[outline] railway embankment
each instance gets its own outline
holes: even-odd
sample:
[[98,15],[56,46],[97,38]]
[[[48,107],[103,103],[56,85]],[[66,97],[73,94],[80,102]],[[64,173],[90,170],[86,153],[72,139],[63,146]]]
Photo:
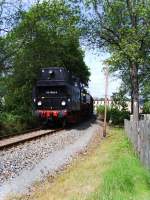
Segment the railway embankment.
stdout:
[[[106,139],[100,141],[99,135],[97,135],[85,153],[79,154],[78,158],[73,161],[69,167],[68,167],[61,173],[55,178],[48,176],[44,181],[40,182],[33,187],[28,195],[18,197],[10,198],[10,200],[21,200],[32,200],[70,200],[74,199],[79,200],[130,200],[149,200],[150,194],[150,172],[145,169],[140,162],[135,153],[131,144],[125,135],[123,129],[113,128],[109,130],[109,134]],[[90,131],[91,134],[91,128]]]
[[56,172],[58,171],[71,162],[73,158],[81,152],[85,151],[89,143],[96,134],[100,134],[100,127],[99,122],[91,120],[83,123],[69,129],[63,130],[58,132],[52,135],[47,135],[43,137],[23,143],[24,144],[20,143],[19,145],[0,151],[0,199],[4,199],[8,194],[15,194],[24,193],[28,192],[31,185],[35,182],[44,180],[47,175],[55,176]]

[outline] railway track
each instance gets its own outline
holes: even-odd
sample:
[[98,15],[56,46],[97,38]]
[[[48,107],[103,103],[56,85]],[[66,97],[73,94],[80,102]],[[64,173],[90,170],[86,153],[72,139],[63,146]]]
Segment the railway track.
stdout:
[[43,130],[40,128],[35,128],[37,129],[33,129],[18,135],[19,134],[15,134],[12,136],[6,136],[2,138],[1,136],[0,141],[0,150],[5,148],[8,147],[14,146],[14,145],[28,141],[50,134],[52,134],[61,130],[62,130],[62,128],[50,130]]
[[10,135],[11,134],[6,135],[8,134],[2,135],[0,135],[0,140],[8,139],[9,138],[20,135],[26,134],[32,132],[37,131],[42,129],[41,125],[40,127],[34,128],[24,131],[23,131],[20,133],[14,133]]

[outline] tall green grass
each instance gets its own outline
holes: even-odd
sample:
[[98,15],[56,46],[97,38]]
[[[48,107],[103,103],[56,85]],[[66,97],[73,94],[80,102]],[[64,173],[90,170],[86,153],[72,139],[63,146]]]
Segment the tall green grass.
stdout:
[[102,176],[102,182],[97,189],[88,199],[91,200],[150,200],[150,174],[148,170],[144,169],[139,160],[135,154],[132,148],[132,146],[125,136],[123,135],[123,131],[120,129],[113,129],[112,143],[110,145],[109,150],[111,151],[110,156],[110,165],[109,167]]

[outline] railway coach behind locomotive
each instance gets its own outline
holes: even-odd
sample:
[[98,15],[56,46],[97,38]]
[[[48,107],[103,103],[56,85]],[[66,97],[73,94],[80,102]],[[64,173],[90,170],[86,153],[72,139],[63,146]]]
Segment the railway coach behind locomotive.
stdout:
[[59,67],[51,67],[49,68],[45,68],[41,69],[40,76],[37,82],[33,92],[33,99],[35,110],[36,115],[40,118],[41,121],[48,123],[61,123],[64,127],[68,123],[74,123],[92,115],[93,111],[93,100],[91,96],[86,92],[78,78],[74,76],[71,72],[67,71],[67,69]]

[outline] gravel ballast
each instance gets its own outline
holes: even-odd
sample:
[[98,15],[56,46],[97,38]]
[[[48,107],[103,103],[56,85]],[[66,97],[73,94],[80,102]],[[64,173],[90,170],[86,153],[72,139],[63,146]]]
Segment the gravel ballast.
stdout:
[[90,142],[94,135],[100,132],[100,128],[99,123],[95,122],[91,123],[89,120],[89,122],[85,122],[70,130],[64,130],[52,135],[48,135],[38,139],[16,146],[4,151],[0,151],[0,200],[4,199],[7,194],[27,192],[29,188],[35,181],[39,181],[43,179],[47,175],[53,175],[57,171],[63,166],[71,162],[73,157],[80,152],[85,150],[89,142]]

